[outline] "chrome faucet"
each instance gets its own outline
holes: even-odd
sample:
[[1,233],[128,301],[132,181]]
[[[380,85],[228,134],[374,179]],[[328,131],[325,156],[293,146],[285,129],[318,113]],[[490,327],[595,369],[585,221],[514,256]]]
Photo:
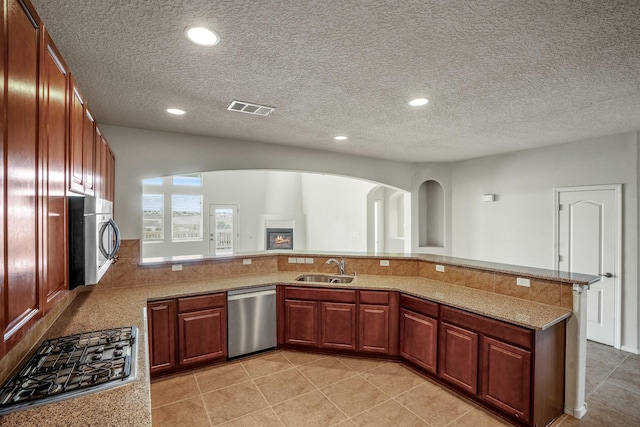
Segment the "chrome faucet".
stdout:
[[345,262],[343,257],[340,257],[340,261],[336,260],[338,259],[332,258],[328,259],[325,263],[326,264],[334,263],[338,265],[340,275],[345,275]]

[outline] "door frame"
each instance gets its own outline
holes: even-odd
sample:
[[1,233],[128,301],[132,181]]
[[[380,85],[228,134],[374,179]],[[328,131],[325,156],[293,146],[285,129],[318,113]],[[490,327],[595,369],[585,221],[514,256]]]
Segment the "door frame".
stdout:
[[622,184],[606,184],[602,185],[592,185],[554,188],[554,243],[553,266],[559,272],[559,228],[560,224],[559,217],[559,205],[561,193],[590,191],[609,190],[614,190],[617,212],[616,223],[615,264],[616,274],[614,280],[614,348],[621,349],[622,315],[622,293],[621,289],[623,280],[622,259]]
[[[210,223],[210,218],[213,210],[215,216],[215,209],[220,208],[224,209],[226,208],[234,210],[233,235],[232,253],[235,254],[237,253],[240,237],[240,226],[239,222],[240,212],[239,203],[209,203],[209,225]],[[211,254],[211,243],[210,236],[212,231],[209,226],[209,249],[209,254]],[[218,256],[216,253],[214,256]]]

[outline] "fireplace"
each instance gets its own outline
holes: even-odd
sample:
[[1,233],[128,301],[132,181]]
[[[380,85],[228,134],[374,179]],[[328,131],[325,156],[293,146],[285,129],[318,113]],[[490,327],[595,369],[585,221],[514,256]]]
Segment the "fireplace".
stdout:
[[281,249],[289,250],[293,249],[293,228],[266,228],[266,250],[283,250]]

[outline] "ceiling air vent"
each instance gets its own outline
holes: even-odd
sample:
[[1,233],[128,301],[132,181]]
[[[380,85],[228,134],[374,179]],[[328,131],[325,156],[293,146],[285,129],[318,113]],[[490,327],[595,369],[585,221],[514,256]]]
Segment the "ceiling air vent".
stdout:
[[239,101],[234,100],[228,107],[227,109],[231,111],[241,112],[255,115],[266,116],[275,110],[275,108],[266,106]]

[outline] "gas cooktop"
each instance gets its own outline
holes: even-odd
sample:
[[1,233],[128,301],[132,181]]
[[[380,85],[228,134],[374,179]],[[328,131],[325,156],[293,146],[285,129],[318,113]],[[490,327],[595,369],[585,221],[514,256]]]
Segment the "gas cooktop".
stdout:
[[137,327],[129,326],[77,334],[44,341],[37,350],[15,376],[6,381],[0,390],[0,415],[20,409],[36,406],[74,397],[117,386],[130,382],[135,379],[136,345]]

